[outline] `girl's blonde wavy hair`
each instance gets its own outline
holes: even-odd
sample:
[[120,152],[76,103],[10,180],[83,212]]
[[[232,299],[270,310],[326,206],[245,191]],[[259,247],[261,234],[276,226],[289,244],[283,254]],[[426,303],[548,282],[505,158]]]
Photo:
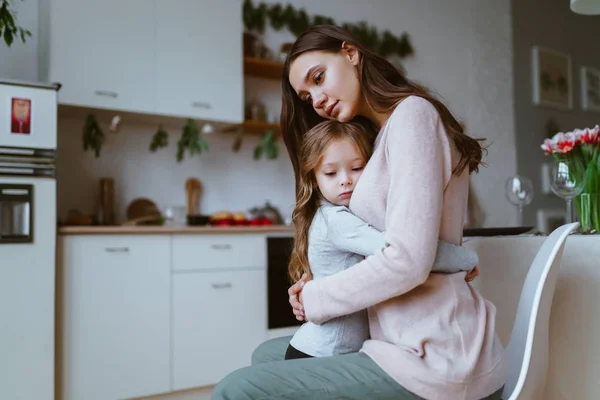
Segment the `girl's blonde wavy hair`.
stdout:
[[299,170],[296,195],[296,204],[292,216],[295,233],[295,237],[288,270],[291,283],[298,281],[305,272],[312,279],[312,274],[308,260],[308,235],[311,224],[320,204],[321,196],[317,185],[315,171],[319,166],[327,149],[333,142],[344,139],[352,140],[366,163],[372,154],[375,134],[372,130],[358,122],[343,123],[333,120],[326,120],[316,125],[303,136],[303,140],[299,153]]

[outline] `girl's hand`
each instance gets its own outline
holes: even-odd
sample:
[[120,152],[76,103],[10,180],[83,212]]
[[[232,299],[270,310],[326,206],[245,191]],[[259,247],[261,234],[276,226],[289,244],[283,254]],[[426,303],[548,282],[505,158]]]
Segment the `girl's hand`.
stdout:
[[293,309],[293,312],[297,320],[301,321],[305,321],[304,308],[302,298],[302,290],[305,284],[308,280],[307,274],[303,274],[300,280],[298,281],[288,289],[289,298],[289,302]]
[[475,266],[473,269],[466,274],[465,279],[466,282],[470,282],[474,280],[475,278],[479,276],[479,271],[478,266]]

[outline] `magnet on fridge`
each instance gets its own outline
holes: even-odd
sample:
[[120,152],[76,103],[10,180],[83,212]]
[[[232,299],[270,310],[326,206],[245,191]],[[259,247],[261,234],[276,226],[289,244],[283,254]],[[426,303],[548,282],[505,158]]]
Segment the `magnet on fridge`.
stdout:
[[11,105],[10,116],[11,126],[10,133],[20,135],[31,135],[32,133],[31,125],[32,117],[32,104],[31,99],[19,98],[13,97],[11,100]]

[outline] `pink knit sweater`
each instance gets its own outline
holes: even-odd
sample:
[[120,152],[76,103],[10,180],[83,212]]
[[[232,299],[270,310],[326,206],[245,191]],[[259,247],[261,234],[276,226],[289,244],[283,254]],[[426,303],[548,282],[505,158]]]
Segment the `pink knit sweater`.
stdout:
[[502,345],[495,333],[495,307],[464,280],[465,272],[449,275],[435,273],[430,275],[438,239],[460,245],[468,192],[468,171],[456,176],[451,173],[460,157],[448,138],[438,113],[430,102],[413,95],[398,105],[379,133],[374,152],[353,194],[350,207],[355,214],[381,231],[386,231],[386,247],[353,267],[322,279],[308,282],[302,291],[307,320],[318,324],[368,307],[371,340],[365,342],[362,350],[403,387],[424,398],[434,400],[477,400],[492,394],[504,385],[506,375]]

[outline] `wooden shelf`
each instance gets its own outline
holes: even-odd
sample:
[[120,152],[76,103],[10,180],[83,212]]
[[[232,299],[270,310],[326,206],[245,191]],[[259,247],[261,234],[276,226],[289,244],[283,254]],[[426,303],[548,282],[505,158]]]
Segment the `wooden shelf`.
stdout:
[[276,135],[280,133],[280,125],[276,123],[271,123],[260,121],[256,121],[248,120],[239,125],[228,128],[224,132],[235,132],[239,129],[241,129],[247,134],[264,134],[267,130],[271,129],[275,130]]
[[275,80],[280,80],[282,76],[283,72],[284,64],[271,60],[248,57],[244,57],[244,74],[250,76],[258,77]]

